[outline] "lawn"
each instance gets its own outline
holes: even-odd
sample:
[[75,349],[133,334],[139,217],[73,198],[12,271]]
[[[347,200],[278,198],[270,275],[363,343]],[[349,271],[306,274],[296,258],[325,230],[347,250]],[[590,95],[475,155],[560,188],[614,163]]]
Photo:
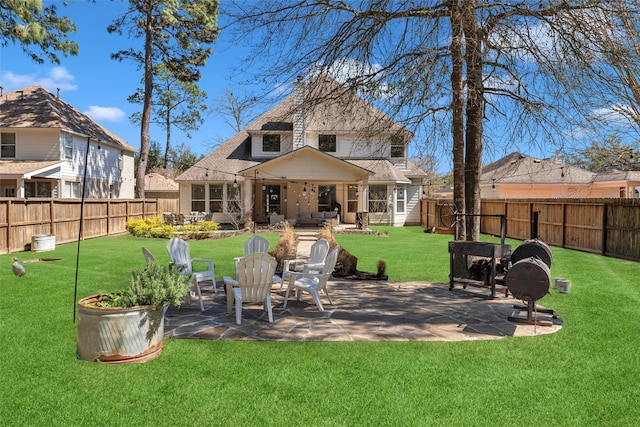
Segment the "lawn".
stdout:
[[[25,253],[0,255],[0,426],[14,426],[228,425],[366,426],[487,426],[540,425],[569,426],[635,426],[640,418],[638,335],[640,328],[640,264],[591,254],[553,248],[552,276],[571,280],[571,293],[547,295],[540,303],[558,311],[565,325],[558,333],[540,336],[464,342],[368,342],[302,343],[219,341],[167,339],[161,357],[143,364],[111,365],[75,360],[77,324],[73,323],[77,244],[59,245],[55,251],[37,254]],[[337,235],[340,244],[359,258],[359,270],[375,271],[377,260],[385,259],[390,280],[448,281],[447,235],[424,234],[420,227],[382,228],[389,236]],[[161,262],[169,262],[164,240],[116,236],[82,241],[80,248],[77,298],[126,286],[130,269],[145,266],[141,246],[147,246]],[[245,235],[225,239],[190,242],[193,257],[215,258],[217,278],[233,272],[233,257],[241,254]],[[26,264],[27,275],[19,279],[11,274],[11,257],[16,255],[22,260],[60,257],[64,261]],[[265,234],[274,246],[276,234]]]

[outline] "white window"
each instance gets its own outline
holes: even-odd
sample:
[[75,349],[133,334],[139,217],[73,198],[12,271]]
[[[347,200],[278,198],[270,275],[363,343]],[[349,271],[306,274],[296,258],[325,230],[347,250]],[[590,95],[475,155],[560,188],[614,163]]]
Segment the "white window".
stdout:
[[79,183],[77,182],[70,182],[66,181],[64,185],[64,193],[63,197],[66,198],[80,198]]
[[25,193],[25,197],[34,197],[51,198],[52,194],[51,182],[47,181],[29,181],[24,184]]
[[2,132],[0,135],[0,158],[16,158],[16,134],[14,133]]
[[391,137],[391,158],[405,158],[405,146],[404,141],[402,136],[395,135]]
[[347,212],[356,212],[358,208],[358,199],[359,195],[358,186],[354,184],[348,185],[347,200],[348,198],[347,207]]
[[241,208],[241,187],[235,187],[227,183],[227,196],[226,211],[229,213],[235,213],[240,212]]
[[267,134],[263,136],[263,152],[280,152],[280,134]]
[[63,142],[64,159],[69,160],[71,160],[73,156],[73,139],[72,135],[68,134],[64,134],[62,135],[63,141]]
[[198,212],[205,212],[205,185],[201,184],[191,184],[191,211]]
[[319,143],[318,147],[320,151],[327,152],[335,153],[337,148],[336,135],[319,135]]
[[209,184],[209,212],[223,212],[223,184]]
[[405,190],[404,186],[399,186],[397,187],[396,188],[396,212],[401,213],[405,212]]
[[387,185],[369,185],[369,212],[376,213],[385,213],[388,211],[387,200]]

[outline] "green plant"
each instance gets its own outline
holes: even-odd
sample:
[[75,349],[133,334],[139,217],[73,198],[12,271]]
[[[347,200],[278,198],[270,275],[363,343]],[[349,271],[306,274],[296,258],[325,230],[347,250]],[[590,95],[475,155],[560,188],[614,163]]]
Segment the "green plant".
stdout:
[[130,282],[129,287],[122,295],[122,306],[127,307],[143,305],[160,306],[167,303],[175,306],[179,305],[181,300],[190,288],[190,278],[186,275],[152,261],[143,269],[133,270]]
[[211,221],[203,221],[193,224],[186,224],[181,227],[180,230],[188,239],[201,239],[205,238],[210,237],[211,233],[219,229],[219,224],[215,222]]
[[137,219],[131,220],[126,223],[126,230],[132,235],[138,237],[146,237],[169,238],[173,237],[177,230],[174,226],[165,224],[162,216],[154,216],[141,219]]

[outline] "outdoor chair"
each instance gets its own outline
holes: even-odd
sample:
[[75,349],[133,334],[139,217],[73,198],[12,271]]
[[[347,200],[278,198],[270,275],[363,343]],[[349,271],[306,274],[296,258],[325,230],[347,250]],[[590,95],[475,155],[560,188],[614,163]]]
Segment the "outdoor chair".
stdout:
[[163,212],[162,217],[163,215],[163,220],[165,225],[174,225],[174,216],[172,212]]
[[154,256],[146,247],[142,247],[142,251],[145,259],[146,264],[149,265],[150,262],[155,261],[155,257]]
[[297,264],[302,263],[302,273],[319,272],[324,268],[325,261],[330,247],[329,242],[322,237],[311,245],[309,258],[305,259],[304,258],[296,259],[284,260],[282,278],[280,289],[281,290],[284,283],[289,281],[291,271],[296,271]]
[[235,280],[228,276],[224,276],[227,298],[227,312],[231,313],[234,299],[235,299],[236,317],[236,324],[241,325],[242,304],[263,304],[268,314],[268,321],[273,324],[273,316],[271,304],[271,290],[277,262],[275,258],[265,253],[256,252],[239,260],[237,267],[237,275]]
[[[175,268],[183,274],[192,276],[192,291],[187,294],[187,302],[191,303],[191,294],[194,290],[198,293],[201,310],[204,311],[204,304],[201,291],[200,282],[211,281],[214,289],[214,293],[218,293],[215,278],[214,263],[213,259],[191,258],[189,246],[187,242],[177,237],[173,237],[167,244],[167,250],[171,258],[170,267]],[[207,263],[208,269],[201,271],[193,272],[193,262],[200,262]]]
[[[244,255],[245,257],[254,253],[268,253],[269,247],[269,241],[263,237],[254,235],[245,241],[244,246]],[[237,266],[242,257],[235,257],[234,262],[236,265],[236,278],[237,276]]]
[[320,299],[319,292],[322,291],[328,298],[330,304],[333,304],[327,289],[327,283],[336,265],[340,246],[336,246],[327,256],[324,267],[320,273],[290,272],[289,285],[286,292],[283,308],[286,308],[288,300],[289,293],[291,289],[295,289],[297,300],[299,300],[303,291],[311,294],[320,312],[325,310]]

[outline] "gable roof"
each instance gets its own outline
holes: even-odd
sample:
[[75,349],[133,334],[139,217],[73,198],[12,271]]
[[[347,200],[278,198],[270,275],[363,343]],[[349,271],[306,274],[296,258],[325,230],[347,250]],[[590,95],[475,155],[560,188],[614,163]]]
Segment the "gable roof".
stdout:
[[[305,118],[305,131],[310,132],[371,133],[402,133],[407,135],[407,140],[412,137],[411,132],[358,95],[352,90],[342,85],[334,79],[326,75],[321,75],[311,79],[305,86],[304,106]],[[274,131],[293,131],[293,120],[295,93],[292,93],[281,102],[247,126],[246,130],[251,133]]]
[[299,167],[301,162],[303,167],[308,162],[316,162],[323,161],[328,162],[340,167],[344,170],[348,170],[352,174],[364,177],[375,173],[350,161],[341,159],[321,151],[311,146],[304,146],[295,150],[285,153],[280,156],[265,161],[243,170],[239,171],[242,175],[248,175],[255,170],[264,168],[277,167],[284,162],[286,162],[286,167],[290,172],[293,167],[298,167],[298,170],[305,171],[305,169]]
[[138,151],[125,141],[109,131],[58,97],[50,93],[44,88],[40,86],[30,86],[21,90],[9,92],[0,97],[0,124],[1,128],[25,129],[29,128],[44,129],[50,128],[73,133],[78,135],[87,136],[97,141],[120,148],[126,151],[133,152]]
[[481,185],[506,184],[591,184],[596,178],[597,174],[572,166],[565,164],[560,164],[551,160],[539,159],[524,155],[518,152],[514,152],[493,163],[489,164],[482,169]]
[[[413,136],[408,130],[366,101],[328,76],[319,76],[307,83],[305,95],[305,132],[313,132],[396,133],[406,134],[409,138]],[[292,94],[260,116],[235,135],[175,179],[176,182],[199,181],[230,181],[234,179],[240,182],[245,180],[239,174],[271,160],[287,156],[290,152],[282,154],[275,158],[254,158],[251,154],[251,133],[264,133],[272,131],[293,131],[294,94]],[[385,159],[365,160],[338,158],[322,152],[322,154],[369,172],[373,170],[376,175],[373,179],[378,181],[411,182],[407,177],[421,177],[424,173],[409,163],[405,174],[398,170],[392,163]],[[372,165],[371,170],[366,164]],[[383,174],[378,178],[378,172]]]

